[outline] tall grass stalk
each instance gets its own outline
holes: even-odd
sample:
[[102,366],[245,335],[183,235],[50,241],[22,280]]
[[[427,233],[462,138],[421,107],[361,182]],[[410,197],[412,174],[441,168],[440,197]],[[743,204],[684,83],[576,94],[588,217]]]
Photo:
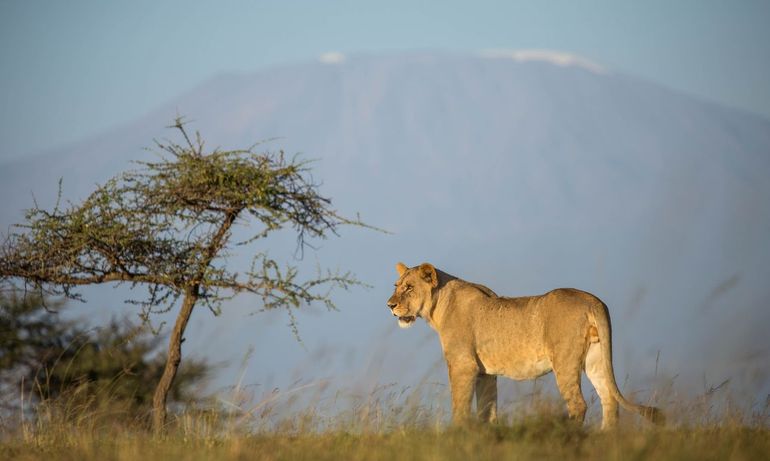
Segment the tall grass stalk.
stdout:
[[729,393],[729,386],[709,386],[701,395],[688,399],[667,387],[655,394],[666,409],[672,423],[662,428],[652,427],[627,414],[617,432],[600,432],[595,422],[579,427],[564,418],[562,401],[537,389],[502,410],[500,424],[459,429],[448,427],[448,391],[444,385],[425,383],[413,389],[392,384],[377,386],[367,393],[343,389],[332,389],[323,381],[296,383],[285,390],[272,390],[257,396],[254,387],[244,386],[239,378],[229,397],[212,400],[174,415],[167,435],[155,438],[137,416],[108,400],[97,402],[83,400],[76,391],[38,404],[33,414],[21,412],[17,426],[7,425],[0,448],[0,459],[63,459],[67,460],[116,459],[227,459],[548,459],[767,459],[770,452],[770,402],[742,405]]

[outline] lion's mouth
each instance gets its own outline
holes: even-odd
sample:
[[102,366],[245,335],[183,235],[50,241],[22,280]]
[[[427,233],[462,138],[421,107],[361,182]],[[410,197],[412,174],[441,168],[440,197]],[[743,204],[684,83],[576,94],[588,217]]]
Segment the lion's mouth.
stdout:
[[414,316],[399,316],[398,319],[399,326],[402,328],[407,328],[411,326],[416,319],[416,317]]

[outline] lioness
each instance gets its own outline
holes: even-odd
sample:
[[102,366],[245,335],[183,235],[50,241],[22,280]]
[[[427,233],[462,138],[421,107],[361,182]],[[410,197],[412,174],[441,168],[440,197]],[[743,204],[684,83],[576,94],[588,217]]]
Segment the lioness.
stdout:
[[501,375],[518,380],[533,379],[553,371],[559,391],[565,400],[570,418],[582,423],[587,407],[581,391],[581,371],[585,370],[599,396],[602,407],[602,429],[612,428],[618,421],[618,403],[626,409],[637,412],[654,422],[663,422],[659,409],[631,403],[622,396],[616,384],[611,358],[611,328],[607,306],[594,295],[574,289],[557,289],[540,296],[511,298],[498,296],[486,286],[467,282],[438,270],[427,262],[411,269],[399,262],[396,267],[399,275],[394,292],[386,303],[402,328],[409,328],[419,316],[438,332],[448,369],[452,398],[453,423],[464,423],[469,419],[474,391],[476,396],[478,418],[491,422],[496,419],[497,393],[496,375]]

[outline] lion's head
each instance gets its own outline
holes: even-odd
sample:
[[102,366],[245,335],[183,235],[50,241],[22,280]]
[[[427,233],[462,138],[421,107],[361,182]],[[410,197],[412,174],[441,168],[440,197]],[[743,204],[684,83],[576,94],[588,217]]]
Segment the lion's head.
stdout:
[[438,286],[438,276],[436,270],[431,264],[425,263],[413,268],[409,268],[401,262],[395,266],[400,278],[395,283],[394,293],[386,303],[394,316],[398,317],[399,326],[403,328],[409,328],[423,312],[429,311],[432,300],[432,290]]

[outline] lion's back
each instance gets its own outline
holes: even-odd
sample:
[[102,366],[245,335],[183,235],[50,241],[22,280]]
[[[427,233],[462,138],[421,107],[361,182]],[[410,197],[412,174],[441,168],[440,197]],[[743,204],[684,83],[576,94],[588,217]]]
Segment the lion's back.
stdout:
[[[574,330],[581,325],[593,324],[597,307],[604,307],[603,302],[597,297],[588,292],[572,288],[559,288],[540,295],[514,297],[496,296],[481,296],[470,290],[466,290],[465,298],[458,296],[458,301],[464,302],[468,307],[465,311],[468,317],[466,325],[472,325],[476,337],[510,338],[514,336],[522,337],[529,344],[536,345],[553,342],[548,339],[553,336],[558,336]],[[505,341],[515,348],[523,345],[517,340]]]

